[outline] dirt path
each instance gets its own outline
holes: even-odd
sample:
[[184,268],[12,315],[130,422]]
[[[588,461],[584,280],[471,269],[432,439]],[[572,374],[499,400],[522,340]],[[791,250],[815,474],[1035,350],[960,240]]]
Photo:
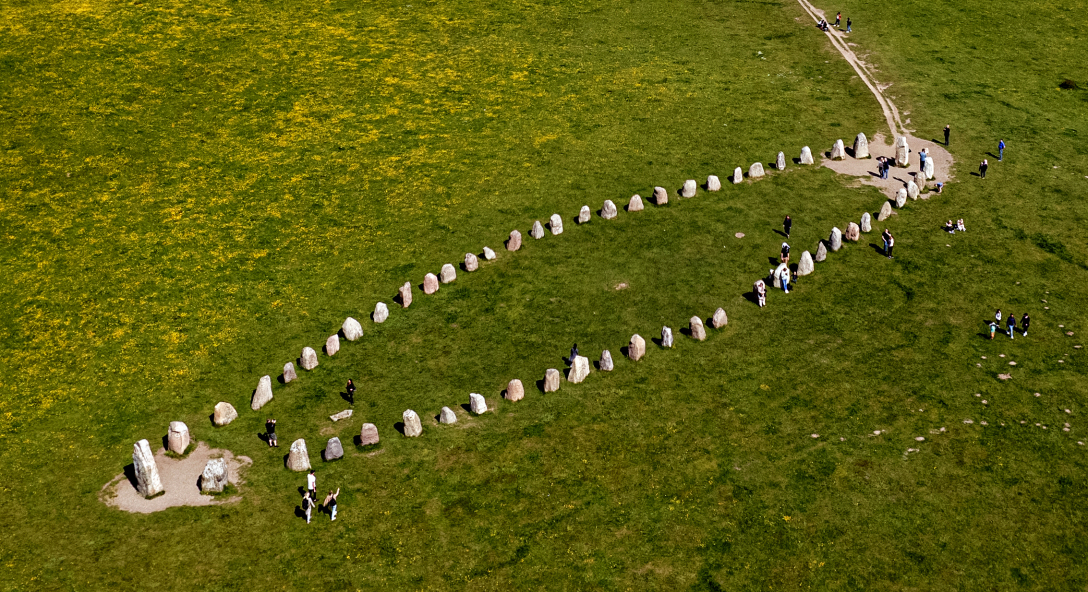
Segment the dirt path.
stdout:
[[186,458],[179,460],[167,457],[163,448],[156,452],[155,459],[165,493],[152,499],[146,499],[137,492],[134,484],[126,473],[119,474],[103,487],[99,498],[108,505],[125,511],[137,513],[150,513],[178,506],[203,506],[224,504],[240,500],[240,496],[224,499],[199,493],[198,481],[209,459],[222,457],[228,462],[229,482],[236,485],[240,483],[239,470],[252,464],[252,460],[244,456],[235,457],[229,450],[211,449],[201,441]]

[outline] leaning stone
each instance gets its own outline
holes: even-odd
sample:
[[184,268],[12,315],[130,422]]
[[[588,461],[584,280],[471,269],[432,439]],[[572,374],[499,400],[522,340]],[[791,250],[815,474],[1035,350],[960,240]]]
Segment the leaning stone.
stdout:
[[877,221],[883,221],[890,217],[893,213],[890,201],[885,201],[882,205],[880,210],[877,216]]
[[580,210],[579,215],[577,219],[578,224],[583,224],[589,222],[591,217],[591,211],[588,205],[584,205]]
[[571,368],[567,377],[568,382],[573,383],[581,383],[587,377],[590,372],[590,366],[588,358],[584,356],[576,356],[571,362]]
[[908,196],[908,192],[906,188],[901,188],[896,192],[895,203],[896,207],[900,208],[904,207]]
[[291,444],[287,461],[287,469],[298,472],[307,471],[311,469],[307,446],[304,439],[297,439]]
[[697,316],[693,316],[689,321],[689,327],[692,337],[697,340],[702,341],[706,339],[706,334],[704,326],[701,319]]
[[407,308],[411,305],[413,297],[412,296],[412,288],[410,282],[406,282],[399,290],[399,294],[402,308]]
[[331,461],[339,459],[344,456],[344,451],[340,439],[337,437],[332,437],[327,442],[324,454],[324,461]]
[[685,198],[690,198],[695,196],[697,187],[697,184],[695,180],[686,180],[683,185],[681,192],[681,196]]
[[798,262],[797,273],[798,276],[805,276],[814,272],[814,262],[812,256],[809,251],[805,250],[802,254]]
[[707,191],[719,191],[721,188],[721,183],[719,178],[715,175],[709,175],[707,179]]
[[360,435],[360,445],[365,446],[379,443],[380,439],[376,425],[369,423],[364,423],[361,428]]
[[824,241],[820,241],[818,245],[814,259],[815,262],[822,262],[826,260],[827,254],[827,250],[826,245]]
[[332,415],[328,417],[334,422],[349,418],[353,415],[353,409],[347,409]]
[[781,276],[784,269],[788,270],[788,264],[784,263],[780,263],[777,268],[771,271],[773,287],[778,289],[782,288]]
[[614,363],[611,355],[609,350],[604,350],[601,355],[599,363],[600,370],[606,372],[612,371],[614,368]]
[[383,302],[377,302],[372,316],[373,322],[380,324],[387,320],[389,315],[389,311],[387,305]]
[[251,399],[251,410],[258,410],[273,399],[273,394],[271,386],[271,380],[270,376],[267,375],[260,377],[258,385]]
[[860,228],[855,222],[850,222],[847,227],[846,231],[844,234],[844,239],[853,242],[857,242],[860,238]]
[[668,203],[668,192],[663,187],[659,187],[659,186],[654,188],[653,198],[656,205],[663,205]]
[[522,237],[521,233],[517,230],[513,230],[510,234],[509,239],[506,244],[507,251],[516,251],[520,249],[522,242]]
[[483,253],[484,259],[489,261],[491,260],[495,260],[497,257],[496,253],[488,247],[483,247]]
[[488,411],[488,408],[484,397],[477,393],[470,393],[470,409],[473,414],[478,415],[482,414]]
[[561,376],[558,370],[554,369],[547,369],[544,380],[544,392],[554,392],[559,390],[560,386],[560,380]]
[[427,273],[424,279],[423,290],[426,295],[430,295],[436,293],[440,287],[438,278],[432,273]]
[[455,267],[451,264],[447,263],[442,266],[439,277],[440,281],[444,284],[449,284],[456,280],[457,276]]
[[743,172],[741,167],[736,167],[733,174],[732,179],[732,184],[740,184],[743,180]]
[[618,210],[615,204],[610,200],[605,200],[601,212],[601,218],[608,220],[615,219],[618,214]]
[[404,434],[407,437],[419,437],[422,433],[422,427],[420,419],[416,412],[410,409],[404,411],[402,415]]
[[448,407],[443,406],[440,412],[439,420],[441,424],[452,424],[457,422],[457,417],[455,413]]
[[334,334],[329,337],[326,342],[325,348],[325,352],[327,356],[333,356],[338,352],[340,348],[339,343],[339,336]]
[[282,375],[284,384],[286,384],[298,378],[294,362],[287,362],[284,366]]
[[628,356],[632,361],[637,361],[645,355],[646,348],[644,339],[640,335],[634,334],[631,339],[628,346]]
[[642,211],[644,207],[641,197],[637,194],[634,194],[630,200],[627,211],[632,212]]
[[924,174],[926,179],[935,179],[935,168],[934,159],[931,157],[927,157],[926,162],[924,168]]
[[223,492],[229,481],[228,467],[224,458],[217,458],[208,460],[200,478],[200,488],[202,492],[211,493],[216,493]]
[[814,163],[813,157],[810,148],[806,146],[802,148],[800,159],[800,165],[813,165]]
[[308,371],[312,370],[318,366],[319,364],[316,351],[309,347],[304,347],[301,353],[300,360],[300,364],[302,368]]
[[831,153],[831,160],[842,160],[846,158],[845,148],[842,140],[838,139],[833,146]]
[[832,252],[836,252],[841,249],[842,245],[842,234],[841,230],[834,226],[829,237],[830,249]]
[[138,492],[146,498],[164,491],[156,463],[148,440],[142,439],[135,444],[132,456]]
[[215,405],[213,416],[213,424],[218,427],[224,426],[230,423],[238,417],[237,411],[235,409],[230,403],[224,402],[220,402]]
[[717,308],[715,311],[710,320],[710,326],[715,329],[719,329],[727,325],[728,321],[727,315],[723,308]]
[[562,234],[563,230],[563,222],[561,216],[558,214],[553,214],[550,218],[549,224],[550,230],[553,235],[557,235]]
[[360,323],[352,317],[348,317],[343,323],[341,328],[346,339],[350,341],[354,341],[362,337],[364,333]]
[[864,212],[861,217],[861,221],[860,228],[862,232],[866,233],[871,232],[871,216],[869,212]]
[[908,181],[906,189],[907,195],[911,200],[917,200],[920,192],[918,185],[912,181]]
[[780,151],[776,158],[776,168],[780,171],[784,170],[786,166],[786,162],[784,154],[785,153]]
[[506,399],[512,401],[520,401],[524,396],[524,388],[522,382],[518,379],[512,379],[508,384],[506,391]]
[[535,221],[531,229],[530,234],[533,238],[538,240],[544,238],[544,230],[542,225],[539,221]]
[[859,133],[856,137],[853,146],[854,154],[854,158],[859,159],[866,159],[870,158],[867,139],[864,133]]
[[185,423],[178,421],[174,421],[169,423],[168,432],[168,450],[177,454],[184,454],[190,443],[190,436],[188,427]]
[[471,272],[477,270],[479,265],[478,259],[476,255],[471,253],[465,253],[464,263],[466,271]]
[[763,165],[761,162],[756,162],[750,166],[748,174],[749,178],[759,178],[765,176],[765,173]]
[[661,335],[662,343],[662,347],[669,348],[673,347],[674,343],[673,334],[671,328],[666,326],[662,328]]
[[896,153],[895,162],[898,167],[908,167],[910,163],[909,158],[910,150],[905,136],[899,136],[896,141]]

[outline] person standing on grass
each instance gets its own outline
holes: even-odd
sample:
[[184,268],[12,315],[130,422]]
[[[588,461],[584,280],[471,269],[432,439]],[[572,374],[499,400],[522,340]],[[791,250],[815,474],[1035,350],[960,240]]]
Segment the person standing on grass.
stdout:
[[986,174],[988,167],[988,162],[985,158],[980,164],[979,171],[981,178],[986,179]]
[[306,489],[311,495],[312,500],[316,501],[316,478],[315,471],[311,469],[307,477],[307,484]]
[[783,223],[784,231],[787,240],[790,236],[792,225],[792,220],[790,216],[786,215]]
[[887,258],[892,260],[893,256],[893,251],[895,240],[893,235],[889,231],[887,242]]
[[847,21],[847,31],[848,33],[852,32],[852,20],[848,16]]
[[841,12],[837,12],[835,24],[836,27],[839,27],[841,23]]
[[989,321],[990,336],[990,340],[993,340],[996,332],[997,325],[995,322],[991,321],[990,323]]
[[998,146],[999,152],[999,162],[1004,160],[1003,159],[1003,152],[1006,146],[1006,145],[1003,139],[1002,138],[999,142]]
[[1030,318],[1028,313],[1024,313],[1021,319],[1021,324],[1022,334],[1026,338],[1030,322]]
[[789,292],[788,286],[790,278],[790,271],[788,267],[783,267],[779,274],[779,278],[785,294],[788,294]]
[[790,246],[786,242],[782,243],[781,251],[780,262],[788,264],[790,255]]
[[947,147],[949,145],[950,129],[950,125],[946,125],[944,129],[944,142]]
[[266,429],[268,441],[270,447],[278,447],[278,441],[275,429],[277,420],[270,418],[266,420]]
[[1007,333],[1012,340],[1016,331],[1016,318],[1014,314],[1010,313],[1008,316],[1006,323],[1007,325]]
[[997,309],[995,315],[995,323],[999,326],[1001,325],[1002,317],[1002,313],[1000,309]]
[[885,228],[881,235],[883,242],[883,250],[886,256],[888,254],[890,234],[889,229]]
[[354,396],[356,389],[352,379],[349,378],[345,388],[346,393],[351,404],[354,404]]
[[310,495],[310,491],[306,491],[303,496],[302,504],[302,508],[305,514],[307,524],[310,524],[314,502]]
[[765,284],[762,280],[756,281],[756,287],[755,291],[757,296],[758,304],[761,308],[766,306],[766,288]]
[[341,490],[338,488],[335,493],[331,489],[324,500],[323,505],[330,514],[331,518],[331,521],[335,521],[337,509],[337,498]]

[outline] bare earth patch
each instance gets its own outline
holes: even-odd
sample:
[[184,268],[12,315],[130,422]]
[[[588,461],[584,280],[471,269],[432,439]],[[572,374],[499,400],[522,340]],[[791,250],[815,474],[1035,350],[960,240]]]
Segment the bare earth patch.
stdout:
[[240,482],[240,470],[252,464],[252,460],[244,456],[235,457],[229,450],[210,449],[206,443],[200,442],[194,450],[184,459],[179,460],[167,457],[165,448],[160,448],[154,455],[165,493],[152,499],[146,499],[139,494],[127,471],[116,476],[103,487],[99,495],[100,500],[110,506],[133,513],[151,513],[178,506],[200,506],[219,505],[240,500],[240,496],[223,499],[201,493],[197,483],[209,459],[222,457],[228,462],[229,482],[237,486]]

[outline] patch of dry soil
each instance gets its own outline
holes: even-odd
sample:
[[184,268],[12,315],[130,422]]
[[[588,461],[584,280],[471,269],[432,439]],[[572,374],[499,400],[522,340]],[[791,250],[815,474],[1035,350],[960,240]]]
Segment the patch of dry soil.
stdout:
[[146,499],[137,492],[130,469],[116,476],[102,488],[99,496],[101,501],[112,507],[135,513],[151,513],[178,506],[200,506],[219,505],[240,500],[240,495],[225,499],[201,494],[198,481],[208,461],[214,458],[224,458],[228,463],[229,482],[237,487],[240,483],[240,470],[252,464],[252,460],[244,456],[235,457],[229,450],[210,449],[206,443],[200,442],[186,458],[180,460],[167,457],[165,448],[160,448],[155,455],[155,461],[158,468],[165,493],[152,499]]

